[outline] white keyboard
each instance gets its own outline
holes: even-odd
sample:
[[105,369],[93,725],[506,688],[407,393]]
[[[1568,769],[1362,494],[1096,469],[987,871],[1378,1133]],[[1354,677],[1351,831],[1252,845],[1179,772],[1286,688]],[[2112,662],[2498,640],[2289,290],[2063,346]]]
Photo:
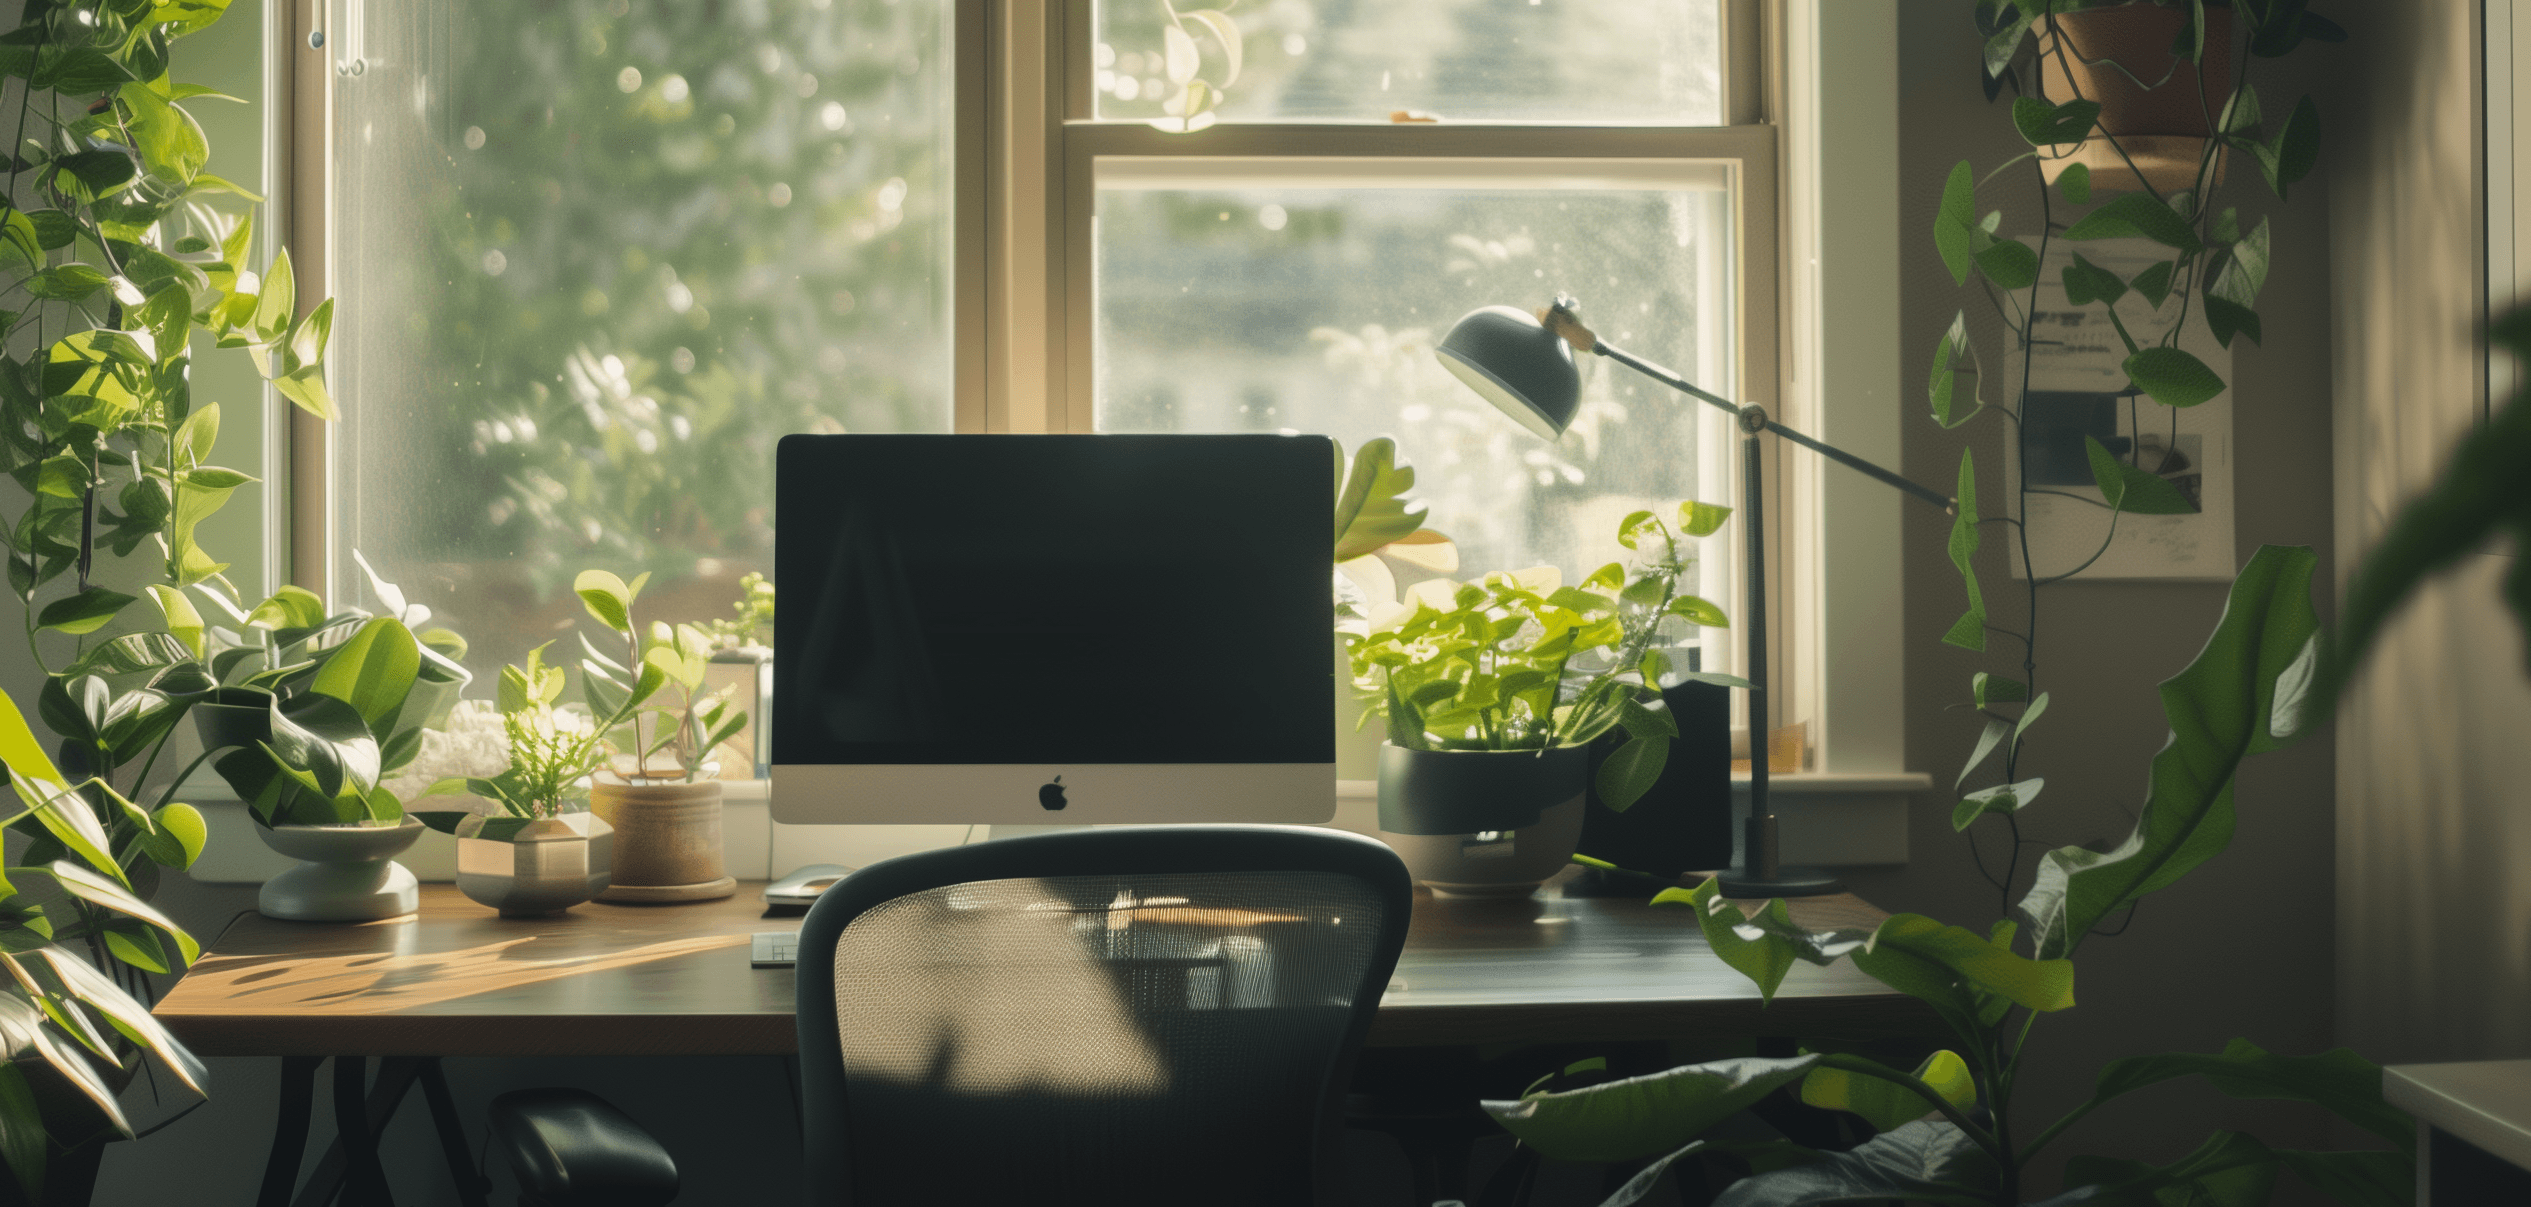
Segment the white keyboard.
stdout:
[[794,931],[754,932],[751,937],[751,968],[791,967],[795,964],[798,946],[798,932]]

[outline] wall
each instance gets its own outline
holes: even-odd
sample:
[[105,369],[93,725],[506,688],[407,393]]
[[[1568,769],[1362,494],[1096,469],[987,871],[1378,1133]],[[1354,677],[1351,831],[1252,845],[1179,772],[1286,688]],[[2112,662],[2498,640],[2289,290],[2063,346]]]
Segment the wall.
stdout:
[[[2523,741],[2531,708],[2520,629],[2498,604],[2496,583],[2519,550],[2490,548],[2420,594],[2389,629],[2343,709],[2338,757],[2338,1028],[2341,1038],[2383,1062],[2531,1056],[2531,788],[2531,745]],[[2422,489],[2478,415],[2477,286],[2481,265],[2475,124],[2478,51],[2472,5],[2406,0],[2366,5],[2345,17],[2364,64],[2329,153],[2335,164],[2330,202],[2343,220],[2334,237],[2337,523],[2343,568],[2380,536],[2400,501]]]
[[[2332,755],[2327,737],[2244,765],[2237,784],[2238,829],[2230,850],[2144,903],[2126,933],[2087,944],[2079,959],[2076,1009],[2039,1025],[2024,1070],[2022,1128],[2043,1124],[2086,1095],[2101,1063],[2120,1056],[2172,1050],[2213,1051],[2235,1035],[2287,1052],[2316,1052],[2332,1043]],[[2076,581],[2042,591],[2041,688],[2052,693],[2051,711],[2032,732],[2026,766],[2049,782],[2023,826],[2026,837],[2049,846],[2123,839],[2144,793],[2146,763],[2167,733],[2154,688],[2191,660],[2223,608],[2221,584]],[[2274,213],[2276,261],[2260,304],[2268,343],[2236,342],[2237,546],[2244,561],[2261,543],[2310,544],[2331,561],[2328,284],[2329,176],[2338,167],[2326,161],[2282,208],[2254,172],[2235,173],[2223,190],[2233,204]],[[1900,238],[1905,472],[1923,483],[1951,481],[1963,441],[1974,444],[1988,486],[1985,511],[1998,509],[2005,422],[1990,417],[1949,433],[1932,423],[1922,398],[1933,351],[1956,309],[1986,305],[1950,280],[1929,237],[1946,173],[1964,158],[1982,173],[2023,150],[2001,101],[1989,106],[1979,89],[1975,38],[1965,4],[1900,4]],[[1907,766],[1949,784],[1981,729],[1965,706],[1971,672],[2000,666],[1937,641],[1962,608],[1962,587],[1943,552],[1949,521],[1929,508],[1906,508]],[[2193,1084],[2148,1090],[2095,1116],[2048,1155],[2029,1194],[2054,1187],[2062,1157],[2079,1152],[2174,1160],[2216,1128],[2247,1128],[2275,1145],[2316,1146],[2328,1141],[2326,1122],[2309,1112],[2233,1102]],[[1916,802],[1908,866],[1849,878],[1871,901],[1983,929],[2003,905],[1948,822],[1951,798],[1935,792]],[[2260,62],[2253,79],[2275,113],[2309,90],[2329,114],[2339,107],[2326,82],[2346,67],[2341,47],[2307,46],[2289,60]],[[1979,568],[1996,624],[2020,630],[2025,609],[1999,541],[1989,540]],[[2009,219],[2036,211],[2027,187],[1996,184],[1980,195],[1980,210],[2003,205]],[[1995,826],[1981,828],[1990,863],[1999,863],[2006,839]]]

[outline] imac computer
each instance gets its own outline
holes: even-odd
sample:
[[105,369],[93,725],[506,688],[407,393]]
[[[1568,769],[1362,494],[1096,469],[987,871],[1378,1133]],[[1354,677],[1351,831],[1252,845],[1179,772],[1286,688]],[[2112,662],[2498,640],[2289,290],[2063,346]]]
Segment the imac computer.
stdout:
[[1326,822],[1334,812],[1334,698],[1330,588],[1335,466],[1327,438],[1265,435],[795,435],[782,439],[777,458],[776,575],[781,592],[775,640],[771,817],[785,823],[1032,825],[1171,822]]

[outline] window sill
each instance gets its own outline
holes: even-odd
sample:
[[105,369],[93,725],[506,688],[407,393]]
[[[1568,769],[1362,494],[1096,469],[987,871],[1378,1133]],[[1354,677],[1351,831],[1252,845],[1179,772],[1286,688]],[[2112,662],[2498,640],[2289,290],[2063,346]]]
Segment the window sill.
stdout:
[[[1833,867],[1902,864],[1908,859],[1907,820],[1910,796],[1931,789],[1930,776],[1912,773],[1808,773],[1770,778],[1781,822],[1786,863]],[[969,828],[962,825],[860,826],[791,826],[770,820],[767,781],[724,781],[724,839],[728,873],[743,879],[764,879],[809,863],[830,862],[860,867],[884,858],[966,842]],[[182,795],[205,813],[211,840],[190,875],[203,883],[261,883],[292,865],[260,841],[245,807],[217,779],[195,780]],[[1377,782],[1370,780],[1338,780],[1333,828],[1369,835],[1377,830]],[[422,881],[451,881],[455,874],[455,841],[447,835],[427,831],[400,860]],[[1735,803],[1745,802],[1745,777],[1735,777]]]

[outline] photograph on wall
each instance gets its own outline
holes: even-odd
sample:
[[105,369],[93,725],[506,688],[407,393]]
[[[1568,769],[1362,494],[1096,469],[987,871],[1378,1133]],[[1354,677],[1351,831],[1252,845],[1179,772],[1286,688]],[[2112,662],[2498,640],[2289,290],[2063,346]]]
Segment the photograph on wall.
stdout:
[[[2230,390],[2192,408],[2170,408],[2132,392],[2122,366],[2130,338],[2140,347],[2159,341],[2180,321],[2190,300],[2175,293],[2157,307],[2134,289],[2116,301],[2117,323],[2100,303],[2069,303],[2062,275],[2076,254],[2127,281],[2170,256],[2170,250],[2145,239],[2050,241],[2031,320],[2034,339],[2018,449],[2008,447],[2007,482],[2028,466],[2029,565],[2023,564],[2019,542],[2011,542],[2016,576],[2060,577],[2081,567],[2084,579],[2231,579],[2234,572],[2232,427]],[[2181,515],[2114,514],[2091,472],[2087,437],[2118,458],[2168,482],[2194,510]],[[2198,322],[2185,325],[2179,345],[2229,380],[2230,355]]]

